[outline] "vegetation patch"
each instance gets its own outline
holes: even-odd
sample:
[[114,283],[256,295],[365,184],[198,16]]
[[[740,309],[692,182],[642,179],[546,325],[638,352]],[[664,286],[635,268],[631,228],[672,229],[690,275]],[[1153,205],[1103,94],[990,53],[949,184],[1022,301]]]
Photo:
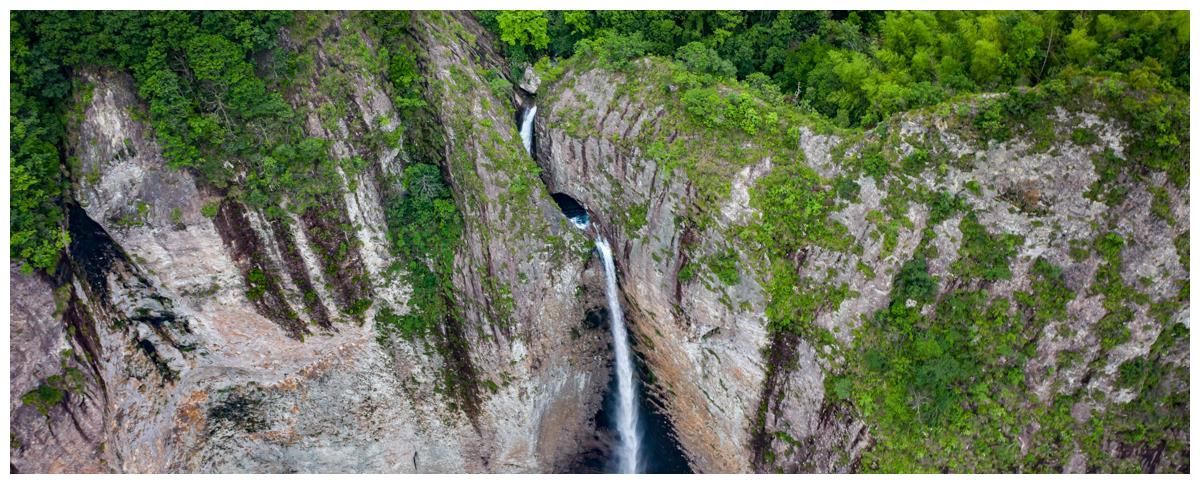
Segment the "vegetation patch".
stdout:
[[68,350],[63,352],[62,373],[49,376],[35,388],[21,396],[22,404],[32,406],[43,416],[47,416],[53,408],[65,402],[70,394],[76,395],[83,398],[86,387],[85,375],[78,369],[67,365],[67,361],[72,353]]
[[1007,280],[1013,275],[1008,261],[1016,254],[1017,247],[1024,241],[1022,236],[1011,234],[994,235],[987,232],[972,212],[962,218],[959,228],[962,233],[962,244],[959,250],[959,259],[953,263],[952,268],[955,274],[968,278],[977,278],[987,281]]
[[406,315],[398,316],[388,310],[377,318],[377,328],[382,339],[395,332],[409,338],[425,334],[449,318],[456,318],[452,282],[454,253],[460,243],[463,222],[451,194],[437,166],[416,162],[405,167],[402,182],[405,191],[402,196],[393,201],[387,212],[389,231],[393,250],[405,265],[396,269],[404,271],[413,291],[408,303],[410,310]]

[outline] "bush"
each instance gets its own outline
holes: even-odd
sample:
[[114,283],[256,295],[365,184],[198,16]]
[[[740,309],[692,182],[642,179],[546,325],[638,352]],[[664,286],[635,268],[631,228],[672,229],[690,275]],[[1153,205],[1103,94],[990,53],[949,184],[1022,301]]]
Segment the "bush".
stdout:
[[58,405],[64,401],[65,397],[65,392],[58,388],[43,383],[33,390],[23,395],[21,400],[23,404],[33,406],[38,412],[44,416],[48,415],[50,409]]
[[645,40],[640,32],[629,35],[621,35],[610,32],[605,33],[593,39],[585,40],[576,45],[577,53],[587,56],[594,56],[599,59],[602,66],[617,70],[623,70],[632,65],[632,60],[642,57],[648,51],[650,44]]
[[391,203],[387,213],[388,225],[393,251],[404,264],[407,279],[412,288],[409,304],[409,314],[396,316],[390,308],[382,308],[376,317],[380,337],[384,338],[396,331],[406,337],[423,334],[454,316],[451,276],[453,272],[453,258],[461,238],[463,223],[449,188],[445,183],[437,166],[416,162],[405,167],[402,180],[404,194]]
[[681,100],[686,112],[705,126],[711,128],[720,127],[724,122],[723,115],[729,106],[716,90],[712,88],[699,88],[689,90],[683,93]]
[[1024,241],[1023,237],[1012,234],[995,235],[988,233],[973,213],[963,217],[960,227],[962,234],[962,243],[959,253],[959,259],[952,264],[952,268],[957,275],[970,278],[980,278],[986,281],[995,281],[1009,279],[1012,275],[1009,261],[1016,253],[1018,245]]
[[206,202],[202,205],[201,210],[202,215],[208,218],[214,218],[218,214],[221,204],[221,200],[215,200]]
[[801,162],[779,164],[758,182],[756,189],[751,194],[751,206],[760,211],[761,221],[752,232],[754,239],[776,255],[786,256],[806,245],[817,242],[831,234],[825,222],[832,203],[832,193],[826,189],[817,173]]
[[[85,388],[84,374],[77,368],[67,366],[64,359],[62,373],[50,376],[33,390],[20,397],[23,404],[33,406],[41,415],[46,416],[52,408],[64,402],[69,392],[79,394],[83,392]],[[64,352],[64,358],[69,353]]]
[[675,54],[675,58],[689,71],[699,74],[708,74],[722,78],[733,78],[736,74],[736,70],[732,63],[724,59],[714,50],[699,42],[691,42],[679,48]]
[[741,280],[738,268],[738,258],[736,252],[730,250],[710,257],[706,260],[709,270],[717,277],[719,281],[727,286],[732,286],[738,284]]

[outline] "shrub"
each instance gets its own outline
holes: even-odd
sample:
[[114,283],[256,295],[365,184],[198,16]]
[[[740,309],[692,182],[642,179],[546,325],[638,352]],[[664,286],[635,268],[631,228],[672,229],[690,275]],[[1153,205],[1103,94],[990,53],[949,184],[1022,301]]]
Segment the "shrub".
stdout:
[[980,278],[986,281],[995,281],[1008,279],[1013,275],[1009,266],[1009,259],[1016,254],[1017,246],[1023,241],[1023,237],[1012,234],[991,235],[977,220],[973,213],[965,216],[960,224],[962,235],[962,243],[959,253],[959,259],[952,264],[952,268],[956,274],[971,278]]
[[751,206],[759,210],[761,214],[760,223],[756,225],[752,233],[755,240],[773,253],[786,256],[808,244],[824,238],[830,233],[826,225],[826,219],[831,206],[831,194],[823,185],[818,174],[802,162],[779,163],[768,175],[761,178],[751,196]]
[[643,37],[642,32],[637,32],[630,35],[622,35],[611,32],[607,32],[597,37],[580,41],[576,46],[577,53],[587,56],[596,56],[602,65],[611,69],[622,70],[628,68],[634,59],[641,57],[648,51],[650,45]]
[[675,54],[675,58],[689,71],[699,74],[707,74],[723,78],[730,78],[736,76],[736,70],[732,63],[724,59],[714,50],[699,42],[691,42],[679,48]]
[[711,88],[690,89],[682,94],[681,99],[686,112],[705,126],[711,128],[717,128],[725,122],[723,117],[728,105],[716,90]]

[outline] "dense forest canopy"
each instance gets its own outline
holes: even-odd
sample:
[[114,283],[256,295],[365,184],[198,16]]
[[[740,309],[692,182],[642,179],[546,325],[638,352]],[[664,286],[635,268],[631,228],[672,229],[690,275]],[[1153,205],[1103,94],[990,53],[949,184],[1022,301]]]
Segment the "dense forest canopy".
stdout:
[[742,80],[758,73],[768,76],[785,93],[843,126],[870,126],[894,113],[939,102],[961,93],[1001,90],[1014,86],[1033,86],[1068,69],[1128,72],[1143,68],[1187,91],[1189,84],[1189,12],[1046,12],[912,11],[888,12],[759,11],[508,11],[479,13],[478,17],[508,45],[508,56],[518,65],[544,57],[569,58],[582,45],[597,43],[713,66],[714,72],[736,74]]

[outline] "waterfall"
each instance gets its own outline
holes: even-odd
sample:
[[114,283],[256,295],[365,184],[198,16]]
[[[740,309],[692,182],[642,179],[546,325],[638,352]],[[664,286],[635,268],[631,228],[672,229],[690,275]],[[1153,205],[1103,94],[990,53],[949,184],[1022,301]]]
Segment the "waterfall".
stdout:
[[619,439],[619,444],[616,452],[618,468],[621,473],[636,473],[641,470],[640,455],[640,436],[633,361],[619,297],[616,270],[609,244],[603,237],[598,235],[595,242],[598,251],[603,261],[606,281],[605,289],[610,315],[611,330],[615,355],[616,377],[618,381],[617,409],[615,424]]
[[536,105],[530,107],[523,116],[522,123],[520,129],[520,134],[524,147],[528,153],[532,156],[533,142],[533,123],[536,113],[537,108]]
[[[601,234],[596,236],[595,244],[603,262],[606,282],[605,289],[610,317],[611,334],[613,339],[614,355],[617,383],[617,408],[613,423],[618,435],[619,442],[615,452],[617,468],[620,473],[638,473],[642,471],[641,448],[642,433],[639,421],[633,358],[619,297],[616,269],[610,246]],[[574,199],[564,194],[551,194],[566,216],[578,229],[587,230],[589,223],[587,211]],[[525,150],[533,157],[534,140],[533,125],[537,107],[532,105],[525,113],[521,121],[520,134]]]

